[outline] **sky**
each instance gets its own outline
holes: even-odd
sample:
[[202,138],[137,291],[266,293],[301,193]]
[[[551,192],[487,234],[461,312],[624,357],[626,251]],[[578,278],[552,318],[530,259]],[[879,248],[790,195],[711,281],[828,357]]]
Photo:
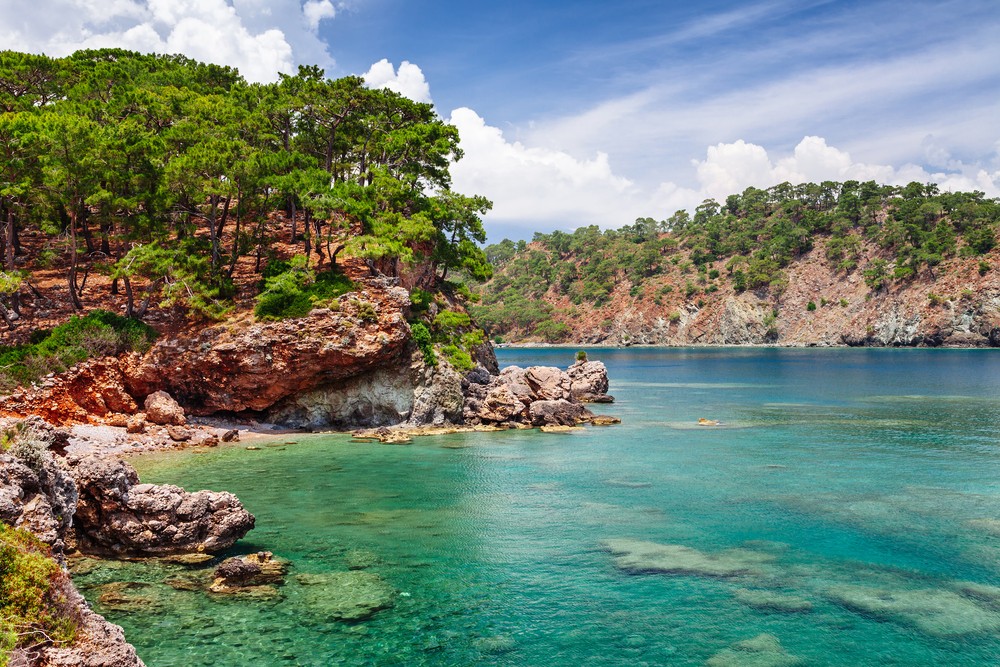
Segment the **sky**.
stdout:
[[0,48],[63,56],[79,48],[114,46],[146,52],[182,53],[196,59],[234,66],[249,80],[269,81],[301,64],[319,64],[330,77],[359,74],[373,87],[388,87],[414,99],[433,103],[439,115],[459,128],[465,155],[452,169],[455,191],[488,196],[495,204],[485,220],[490,240],[529,238],[535,233],[592,224],[614,229],[642,217],[664,219],[680,208],[691,210],[704,200],[783,182],[873,180],[885,183],[937,182],[943,190],[979,190],[1000,197],[1000,4],[995,0],[763,0],[759,1],[583,0],[507,0],[502,2],[393,0],[0,0]]

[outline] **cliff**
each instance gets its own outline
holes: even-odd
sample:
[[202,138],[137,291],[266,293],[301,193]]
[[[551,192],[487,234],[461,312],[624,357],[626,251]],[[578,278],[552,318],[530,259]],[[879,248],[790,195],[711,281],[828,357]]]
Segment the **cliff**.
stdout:
[[[494,325],[487,333],[505,342],[550,342],[622,345],[712,345],[865,346],[1000,347],[1000,252],[996,249],[981,257],[953,257],[906,280],[889,282],[873,290],[860,269],[845,271],[827,258],[827,240],[819,237],[811,249],[795,258],[784,269],[786,280],[779,285],[740,290],[727,278],[722,260],[701,275],[690,269],[690,250],[677,250],[678,263],[665,262],[662,272],[637,284],[625,273],[613,277],[608,297],[599,303],[583,301],[577,303],[555,283],[538,298],[554,327]],[[868,243],[861,248],[858,263],[863,266],[880,257],[880,248]],[[502,304],[481,306],[476,312],[487,323]],[[708,278],[714,269],[717,279]]]

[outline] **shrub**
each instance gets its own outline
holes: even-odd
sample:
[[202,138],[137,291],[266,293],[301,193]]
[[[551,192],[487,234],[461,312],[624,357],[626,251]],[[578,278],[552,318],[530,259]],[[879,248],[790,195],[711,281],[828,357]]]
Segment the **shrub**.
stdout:
[[849,304],[847,299],[843,298],[841,298],[838,304],[842,307],[847,307]]
[[930,306],[938,306],[943,302],[943,298],[939,295],[934,293],[928,293],[928,299]]
[[584,350],[579,350],[575,355],[576,361],[581,362],[587,362],[588,358],[587,352]]
[[670,323],[678,323],[681,319],[681,315],[678,311],[673,311],[668,315],[668,319]]
[[978,264],[978,271],[980,276],[985,276],[986,273],[990,271],[991,267],[990,263],[986,261],[980,261]]
[[474,367],[470,353],[453,344],[449,344],[442,347],[442,352],[451,365],[458,371],[463,372],[472,370]]
[[816,303],[812,301],[809,301],[807,305],[807,310],[810,311],[814,311],[818,308],[817,307]]
[[357,300],[351,301],[355,308],[358,318],[363,322],[370,323],[374,323],[378,321],[378,316],[373,304],[369,302]]
[[53,559],[47,546],[25,530],[14,528],[0,522],[0,664],[5,664],[10,651],[17,647],[29,648],[53,643],[60,645],[69,643],[74,639],[78,622],[61,591],[62,585],[67,583],[67,577]]
[[410,294],[410,299],[413,312],[418,313],[426,311],[433,300],[433,295],[431,292],[418,288],[414,288]]
[[319,305],[329,306],[338,297],[354,289],[354,284],[347,277],[333,271],[328,271],[316,274],[306,266],[306,258],[300,254],[287,261],[281,260],[269,262],[263,271],[264,287],[257,299],[254,314],[260,320],[276,320],[306,316],[315,307]]
[[28,344],[4,348],[0,347],[0,389],[9,389],[21,384],[30,384],[46,374],[64,372],[70,367],[91,357],[114,355],[130,351],[145,352],[157,335],[153,329],[144,323],[105,311],[95,310],[83,317],[75,316],[50,331],[41,330],[32,333]]
[[431,338],[431,335],[426,325],[421,322],[416,322],[411,324],[411,331],[414,341],[422,353],[425,364],[429,366],[437,366],[437,359]]

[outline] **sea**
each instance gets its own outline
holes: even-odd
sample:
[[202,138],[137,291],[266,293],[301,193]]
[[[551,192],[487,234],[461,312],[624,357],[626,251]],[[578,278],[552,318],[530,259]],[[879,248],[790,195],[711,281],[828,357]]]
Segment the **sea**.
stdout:
[[[234,492],[256,517],[256,529],[223,556],[269,551],[289,564],[284,584],[263,595],[218,596],[201,588],[214,565],[97,561],[77,563],[74,579],[97,611],[120,625],[148,666],[423,665],[600,666],[685,665],[1000,666],[1000,351],[919,349],[589,348],[587,354],[607,365],[614,404],[591,406],[623,423],[566,432],[513,431],[420,437],[407,446],[357,442],[348,435],[313,434],[133,458],[143,481]],[[507,349],[497,351],[501,365],[570,365],[576,348]]]

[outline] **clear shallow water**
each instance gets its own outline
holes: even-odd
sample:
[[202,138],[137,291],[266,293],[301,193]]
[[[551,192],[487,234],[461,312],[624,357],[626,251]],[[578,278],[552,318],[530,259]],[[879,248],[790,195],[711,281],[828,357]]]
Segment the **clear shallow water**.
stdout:
[[[623,425],[564,434],[513,432],[425,438],[405,447],[353,443],[345,436],[311,436],[252,452],[240,446],[136,460],[143,480],[234,491],[257,517],[257,527],[232,553],[267,549],[292,561],[291,575],[343,571],[360,557],[399,593],[394,606],[359,624],[322,619],[307,588],[290,576],[279,601],[226,600],[163,585],[181,568],[146,564],[106,564],[76,579],[99,611],[121,624],[148,665],[700,665],[735,643],[768,632],[786,652],[811,665],[1000,665],[1000,591],[969,593],[969,582],[1000,587],[1000,520],[1000,476],[1000,353],[944,350],[608,349],[589,352],[608,365],[617,404],[596,408],[623,418]],[[619,537],[689,547],[706,554],[750,554],[762,564],[749,574],[725,578],[696,574],[636,574],[619,569],[600,541]],[[140,580],[151,606],[129,614],[101,608],[98,583]],[[501,364],[567,366],[574,350],[499,350]],[[791,612],[760,604],[760,594],[809,601],[812,611]],[[721,420],[721,427],[695,427],[699,417]]]

